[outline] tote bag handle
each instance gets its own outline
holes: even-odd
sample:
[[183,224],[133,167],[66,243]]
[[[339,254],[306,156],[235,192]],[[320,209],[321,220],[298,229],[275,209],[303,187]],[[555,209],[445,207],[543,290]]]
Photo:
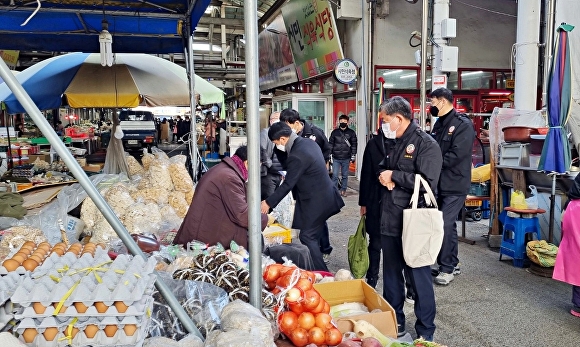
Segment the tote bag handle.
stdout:
[[432,204],[436,208],[438,208],[437,202],[431,189],[427,182],[420,174],[416,174],[413,194],[411,199],[411,203],[412,209],[417,209],[418,201],[419,200],[420,186],[421,185],[423,186],[426,192],[424,195],[426,201],[428,205]]

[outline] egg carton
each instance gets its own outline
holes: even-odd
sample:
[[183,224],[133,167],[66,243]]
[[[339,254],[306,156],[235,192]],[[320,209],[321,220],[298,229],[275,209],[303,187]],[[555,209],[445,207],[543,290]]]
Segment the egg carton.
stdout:
[[19,286],[23,279],[19,274],[14,272],[10,272],[5,276],[0,277],[0,306],[4,304],[14,293],[17,287]]
[[[61,256],[57,255],[59,254],[53,253],[48,257],[44,259],[43,263],[38,266],[34,271],[35,272],[40,268],[46,263],[48,259],[52,259],[53,262],[60,258],[65,258],[69,261],[74,261],[74,259],[81,259],[72,253],[68,252]],[[11,273],[15,273],[19,275],[23,275],[29,272],[21,265],[12,271],[8,271],[4,266],[0,265],[0,276],[4,276]],[[109,258],[107,251],[103,250],[102,248],[98,247],[95,251],[94,258],[102,258],[106,257]],[[87,253],[82,255],[82,257],[88,258],[93,256]],[[17,252],[13,252],[13,254],[9,255],[5,260],[10,258]]]
[[[19,340],[28,347],[61,347],[70,346],[74,347],[87,346],[97,347],[102,346],[124,346],[122,345],[141,347],[146,336],[151,320],[149,316],[143,316],[141,320],[136,317],[125,317],[120,321],[114,317],[106,317],[100,320],[93,318],[82,322],[79,320],[75,322],[73,317],[60,323],[53,317],[48,317],[39,322],[38,320],[27,318],[21,321],[15,330],[19,336]],[[26,343],[23,335],[26,329],[33,329],[36,333],[31,342]],[[52,328],[56,328],[57,332],[53,339],[48,342],[43,333]],[[67,338],[67,331],[72,323],[73,328],[79,329],[71,339]],[[123,328],[128,325],[134,325],[136,329],[133,335],[128,335]],[[91,338],[86,337],[87,329],[95,329],[91,326],[96,326],[98,330],[89,334],[96,334]],[[105,329],[111,329],[110,326],[115,326],[109,332],[110,337],[106,334]]]
[[[78,312],[77,308],[74,304],[70,306],[63,305],[58,314],[53,303],[42,303],[38,302],[26,307],[18,307],[15,312],[15,318],[19,320],[26,318],[31,318],[40,319],[44,317],[54,316],[59,320],[65,320],[71,317],[83,318],[98,317],[114,317],[137,316],[142,316],[151,311],[154,299],[151,295],[144,295],[140,301],[128,305],[121,301],[125,306],[125,312],[120,312],[116,306],[119,302],[108,306],[105,312],[98,312],[98,308],[90,303],[81,303],[86,306],[86,311],[82,313]],[[122,311],[122,306],[120,307]]]
[[[50,257],[28,277],[25,277],[10,300],[26,308],[37,301],[46,305],[65,299],[64,306],[69,307],[76,302],[81,302],[88,306],[92,305],[96,302],[102,302],[109,307],[116,301],[122,301],[128,306],[140,301],[143,297],[152,295],[153,287],[156,277],[153,272],[155,265],[155,259],[151,258],[147,261],[139,257],[133,257],[122,255],[111,261],[106,254],[91,256],[86,254],[78,259],[65,254],[61,257]],[[73,292],[68,292],[74,287]]]
[[14,319],[14,310],[15,312],[14,306],[12,302],[8,300],[2,305],[0,305],[0,331],[4,331],[4,327]]

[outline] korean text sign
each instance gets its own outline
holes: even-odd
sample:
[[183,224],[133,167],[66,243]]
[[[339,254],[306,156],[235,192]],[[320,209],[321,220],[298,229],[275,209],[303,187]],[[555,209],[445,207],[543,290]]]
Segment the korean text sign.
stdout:
[[327,0],[291,0],[282,7],[282,13],[297,70],[298,78],[302,80],[333,70],[337,61],[343,59],[343,54],[332,10]]

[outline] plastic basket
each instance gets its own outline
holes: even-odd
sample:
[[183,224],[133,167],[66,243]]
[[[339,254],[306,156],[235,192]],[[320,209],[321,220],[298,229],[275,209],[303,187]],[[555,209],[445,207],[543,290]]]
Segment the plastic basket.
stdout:
[[291,229],[289,229],[280,224],[274,223],[266,228],[263,232],[263,236],[265,239],[274,240],[281,237],[282,243],[292,243]]
[[490,187],[489,181],[481,183],[471,183],[470,189],[469,191],[469,195],[478,196],[490,196],[489,185]]

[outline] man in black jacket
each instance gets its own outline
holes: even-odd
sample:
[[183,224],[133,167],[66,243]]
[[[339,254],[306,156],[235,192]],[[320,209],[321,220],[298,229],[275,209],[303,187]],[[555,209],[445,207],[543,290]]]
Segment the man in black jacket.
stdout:
[[[327,166],[329,161],[331,148],[327,138],[324,133],[323,130],[301,119],[299,113],[293,109],[286,109],[280,112],[280,121],[285,123],[290,126],[292,132],[296,133],[299,137],[311,139],[319,146],[326,164]],[[333,249],[330,243],[328,227],[325,222],[323,234],[320,241],[320,251],[322,252],[325,263],[329,264],[329,256]],[[283,155],[278,157],[282,161],[284,160]]]
[[348,127],[349,118],[346,114],[339,117],[339,127],[333,130],[329,138],[329,143],[331,148],[333,177],[332,179],[337,188],[339,188],[338,181],[339,170],[342,177],[341,196],[346,197],[346,192],[348,180],[349,166],[349,162],[355,162],[357,150],[357,137],[355,131]]
[[315,270],[328,271],[320,249],[320,241],[328,218],[340,211],[344,204],[338,192],[333,185],[328,174],[322,155],[318,148],[311,140],[302,138],[293,133],[289,126],[281,121],[271,125],[267,135],[277,147],[276,151],[281,151],[287,153],[286,166],[287,174],[281,185],[265,200],[261,204],[261,211],[268,211],[273,208],[291,191],[296,202],[292,228],[300,229],[299,239],[310,251]]
[[380,104],[379,113],[383,121],[382,128],[385,138],[395,139],[395,144],[380,165],[379,182],[385,187],[381,199],[381,217],[380,224],[383,259],[383,295],[395,310],[398,326],[398,332],[400,336],[405,334],[405,315],[403,309],[405,298],[405,280],[402,272],[407,267],[409,282],[415,293],[415,303],[414,310],[417,318],[415,328],[417,335],[432,341],[435,328],[434,320],[436,312],[434,292],[430,266],[411,268],[406,265],[403,255],[402,237],[403,223],[403,210],[408,208],[414,188],[416,174],[420,174],[434,190],[439,178],[442,161],[441,152],[433,138],[421,130],[411,119],[412,114],[410,104],[402,97],[396,96]]
[[[263,151],[265,157],[261,166],[261,199],[264,200],[274,192],[281,182],[282,177],[280,172],[284,170],[274,150],[274,144],[268,137],[268,133],[269,127],[264,129],[260,133],[260,143],[261,151]],[[280,112],[273,112],[269,118],[269,125],[279,122]]]
[[431,104],[430,111],[433,116],[440,116],[432,130],[431,134],[439,145],[443,158],[442,168],[437,188],[437,195],[438,205],[443,214],[444,220],[444,241],[437,260],[439,272],[434,280],[436,284],[447,285],[454,279],[454,275],[460,274],[458,255],[458,238],[456,226],[456,219],[464,205],[466,196],[469,191],[471,182],[472,150],[475,133],[472,121],[463,114],[458,113],[453,106],[453,94],[448,88],[440,88],[430,92]]

